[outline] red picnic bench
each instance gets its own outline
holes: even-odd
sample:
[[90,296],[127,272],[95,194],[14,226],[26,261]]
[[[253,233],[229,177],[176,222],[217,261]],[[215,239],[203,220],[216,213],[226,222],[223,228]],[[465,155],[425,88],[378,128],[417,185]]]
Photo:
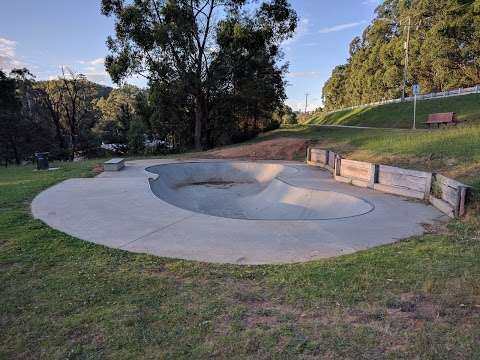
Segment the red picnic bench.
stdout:
[[456,125],[460,122],[457,118],[456,113],[452,112],[448,112],[450,113],[442,113],[430,114],[428,117],[428,121],[427,119],[426,124],[430,129],[433,125],[437,125],[438,128],[442,125]]

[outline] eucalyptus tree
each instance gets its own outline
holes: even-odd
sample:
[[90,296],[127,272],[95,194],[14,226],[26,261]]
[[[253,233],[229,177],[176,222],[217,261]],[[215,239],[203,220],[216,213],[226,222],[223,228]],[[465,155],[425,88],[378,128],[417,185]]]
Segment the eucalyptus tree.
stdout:
[[[287,0],[269,0],[256,5],[256,1],[240,0],[102,0],[102,11],[105,16],[115,16],[115,36],[106,39],[110,54],[106,59],[106,67],[114,82],[120,83],[127,78],[134,75],[146,78],[160,101],[164,102],[162,113],[167,113],[171,110],[183,109],[183,115],[177,115],[185,121],[193,120],[193,136],[195,148],[200,150],[208,141],[208,136],[205,132],[211,130],[210,117],[214,103],[218,101],[218,89],[234,87],[232,78],[222,78],[218,75],[230,64],[224,63],[231,59],[222,48],[230,44],[219,44],[218,37],[227,22],[241,18],[243,23],[251,22],[251,27],[239,26],[235,29],[241,32],[248,31],[253,34],[263,34],[257,39],[265,45],[267,37],[269,45],[274,45],[278,48],[282,41],[293,35],[297,22],[296,14]],[[244,59],[251,60],[256,56],[249,54],[249,49],[242,48]],[[256,83],[260,85],[261,78],[256,78]],[[279,60],[271,57],[267,61]]]

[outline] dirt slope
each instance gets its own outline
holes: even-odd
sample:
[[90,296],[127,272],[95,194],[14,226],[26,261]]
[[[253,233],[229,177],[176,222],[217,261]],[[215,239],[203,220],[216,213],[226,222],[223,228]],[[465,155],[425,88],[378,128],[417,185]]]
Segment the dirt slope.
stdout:
[[202,158],[231,159],[265,160],[303,160],[305,157],[306,151],[309,141],[304,139],[284,138],[278,139],[268,140],[257,143],[242,145],[209,151],[202,154]]

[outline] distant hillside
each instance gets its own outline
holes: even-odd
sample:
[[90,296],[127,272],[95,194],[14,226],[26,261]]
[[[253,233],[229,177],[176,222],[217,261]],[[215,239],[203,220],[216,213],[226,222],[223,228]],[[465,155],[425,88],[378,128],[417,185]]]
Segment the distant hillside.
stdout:
[[[411,128],[413,121],[413,102],[407,102],[403,103],[390,104],[375,106],[371,106],[329,113],[316,113],[305,120],[303,124],[336,125],[363,126],[383,128]],[[429,114],[444,112],[456,112],[459,119],[471,123],[480,123],[480,94],[469,95],[420,101],[417,104],[417,128],[425,128],[425,122]]]
[[[110,94],[113,89],[112,87],[106,86],[90,81],[88,81],[95,90],[98,98],[104,97],[108,97],[109,93]],[[59,81],[57,80],[42,80],[37,82],[39,84],[52,82]]]

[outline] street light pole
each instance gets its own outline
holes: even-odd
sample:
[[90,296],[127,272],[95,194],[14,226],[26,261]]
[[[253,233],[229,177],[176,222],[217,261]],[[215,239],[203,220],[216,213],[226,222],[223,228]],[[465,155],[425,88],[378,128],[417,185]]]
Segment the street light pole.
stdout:
[[306,95],[305,110],[305,114],[307,113],[308,107],[308,96],[311,94],[307,93],[304,95]]
[[410,40],[411,18],[409,15],[408,20],[408,24],[406,25],[407,29],[407,33],[406,40],[404,44],[405,50],[404,72],[403,76],[402,93],[402,102],[405,101],[406,95],[406,90],[408,78],[409,53]]

